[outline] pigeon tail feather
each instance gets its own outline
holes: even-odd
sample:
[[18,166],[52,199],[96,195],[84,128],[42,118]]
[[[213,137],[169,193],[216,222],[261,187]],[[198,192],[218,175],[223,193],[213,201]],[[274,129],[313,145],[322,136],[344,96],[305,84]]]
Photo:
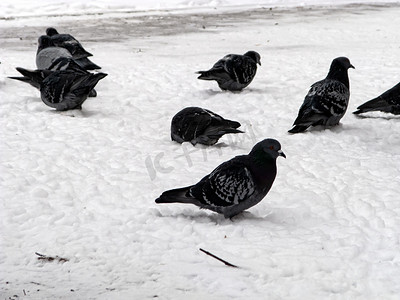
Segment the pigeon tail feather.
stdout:
[[290,133],[294,133],[292,134],[303,132],[310,126],[312,125],[305,126],[303,125],[295,125],[296,126],[291,129],[292,130],[287,131]]
[[225,73],[226,72],[222,69],[212,69],[208,71],[199,71],[195,73],[200,74],[200,76],[196,79],[209,80],[217,80],[221,79],[221,75],[222,77]]
[[358,110],[354,112],[354,114],[358,114],[371,111],[390,111],[390,104],[385,100],[380,97],[377,97],[363,104],[357,108]]

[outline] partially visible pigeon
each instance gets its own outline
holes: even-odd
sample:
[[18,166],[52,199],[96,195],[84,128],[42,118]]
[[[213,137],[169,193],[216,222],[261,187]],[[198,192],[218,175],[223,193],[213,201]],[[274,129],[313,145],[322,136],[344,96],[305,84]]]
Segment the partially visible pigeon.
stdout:
[[198,74],[202,74],[197,79],[208,80],[216,80],[219,86],[223,90],[236,91],[240,91],[251,83],[257,71],[257,64],[261,65],[260,56],[256,51],[247,51],[244,55],[230,54],[217,61],[211,69],[207,71],[199,71]]
[[230,218],[255,205],[261,201],[267,194],[272,186],[277,173],[276,160],[279,156],[286,157],[282,151],[280,143],[276,140],[272,139],[265,139],[255,145],[248,155],[237,156],[219,166],[195,185],[166,191],[156,200],[156,203],[190,203],[198,206],[224,215],[225,218]]
[[38,69],[43,70],[48,69],[53,65],[54,61],[62,57],[68,58],[72,58],[71,53],[67,49],[59,47],[55,47],[48,36],[40,36],[38,40],[38,48],[36,56],[36,65]]
[[46,34],[50,37],[53,44],[57,47],[61,47],[67,49],[76,59],[80,58],[93,56],[93,55],[85,50],[79,41],[75,39],[72,35],[68,34],[59,34],[57,30],[54,28],[50,27],[46,29]]
[[87,98],[90,93],[98,82],[98,81],[108,75],[104,73],[98,73],[94,74],[90,73],[84,74],[80,74],[70,70],[64,70],[60,71],[54,71],[44,79],[40,86],[41,98],[44,103],[49,106],[55,108],[59,111],[74,109],[81,109],[81,105]]
[[244,132],[237,129],[241,124],[235,121],[227,120],[220,116],[206,109],[195,107],[187,107],[176,114],[173,118],[171,124],[171,140],[181,143],[188,141],[194,145],[198,144],[213,145],[226,133],[242,133]]
[[[73,71],[78,74],[89,74],[89,72],[80,67],[72,58],[61,57],[53,61],[53,63],[49,66],[48,70],[44,70],[40,69],[36,70],[30,70],[19,67],[15,69],[24,76],[18,77],[8,77],[8,78],[17,80],[28,83],[34,87],[40,90],[40,85],[46,77],[50,75],[53,71],[62,70],[69,70]],[[97,93],[94,89],[89,93],[89,97],[96,97]]]
[[357,111],[353,112],[354,114],[358,114],[367,112],[372,111],[380,111],[397,115],[400,114],[400,81],[399,83],[379,96],[359,106]]
[[344,115],[347,109],[350,95],[349,88],[348,68],[354,68],[347,57],[338,57],[332,61],[329,72],[326,78],[313,84],[306,97],[299,111],[298,116],[294,122],[293,127],[289,132],[292,133],[297,133],[305,131],[308,127],[313,126],[322,125],[331,126],[338,125],[340,120]]
[[36,58],[36,65],[38,69],[49,69],[53,65],[54,61],[60,58],[73,58],[76,63],[82,68],[86,70],[91,70],[100,69],[102,68],[90,61],[87,57],[75,56],[67,49],[63,47],[55,45],[50,37],[45,35],[39,37],[38,42],[38,48]]

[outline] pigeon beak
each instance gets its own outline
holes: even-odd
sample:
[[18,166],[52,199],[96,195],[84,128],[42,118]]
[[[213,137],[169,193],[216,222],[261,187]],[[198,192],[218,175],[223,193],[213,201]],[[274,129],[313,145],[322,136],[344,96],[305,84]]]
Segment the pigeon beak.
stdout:
[[349,68],[351,68],[355,69],[355,68],[351,63]]
[[258,61],[258,63],[261,67],[261,61]]
[[282,150],[278,150],[277,153],[278,151],[279,156],[281,156],[285,158],[286,158],[286,156]]

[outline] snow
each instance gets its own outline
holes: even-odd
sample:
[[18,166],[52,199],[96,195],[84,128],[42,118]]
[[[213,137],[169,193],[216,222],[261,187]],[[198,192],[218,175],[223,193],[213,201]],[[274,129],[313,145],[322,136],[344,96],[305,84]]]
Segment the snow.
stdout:
[[[293,2],[274,1],[272,10],[256,5],[213,9],[216,4],[236,5],[239,1],[172,1],[168,10],[129,11],[148,2],[142,1],[135,5],[118,0],[121,10],[114,10],[106,1],[64,2],[43,1],[39,8],[26,1],[2,1],[0,76],[1,199],[0,220],[0,294],[2,299],[391,299],[398,299],[400,292],[400,199],[400,121],[398,116],[373,112],[360,119],[351,113],[357,106],[399,83],[400,6],[396,3],[335,6],[336,2],[304,1],[301,7],[293,7]],[[184,204],[156,205],[154,201],[164,190],[194,184],[218,165],[236,155],[247,154],[256,142],[269,137],[279,140],[288,159],[278,159],[278,174],[272,189],[262,202],[230,221],[215,213]],[[92,59],[108,76],[97,85],[98,98],[88,98],[80,112],[59,113],[41,103],[38,91],[26,84],[5,78],[18,75],[15,67],[35,68],[36,39],[50,26],[74,35],[94,55]],[[346,55],[357,69],[349,70],[351,97],[348,111],[338,127],[326,130],[314,129],[303,134],[291,135],[287,133],[311,84],[325,77],[332,58]],[[197,147],[170,142],[169,129],[172,116],[186,106],[200,106],[241,123],[245,134],[227,135],[214,147]],[[209,67],[227,53],[245,53],[248,49],[260,52],[262,65],[250,86],[240,93],[221,92],[215,82],[198,81],[194,72]],[[231,268],[200,252],[200,247],[240,267]],[[35,252],[69,260],[65,262],[39,260]],[[86,14],[89,9],[94,5],[101,14]],[[147,8],[158,9],[155,0]],[[180,5],[196,9],[182,11]]]

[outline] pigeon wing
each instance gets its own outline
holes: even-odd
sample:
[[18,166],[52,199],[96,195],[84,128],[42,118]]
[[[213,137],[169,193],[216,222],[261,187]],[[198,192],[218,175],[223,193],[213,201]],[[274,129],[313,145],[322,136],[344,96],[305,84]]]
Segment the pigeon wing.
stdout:
[[246,84],[251,82],[254,77],[257,68],[256,63],[252,62],[250,58],[243,56],[236,55],[231,57],[231,59],[226,61],[225,67],[227,71],[230,75],[232,79],[242,84]]
[[322,113],[328,116],[342,116],[346,111],[350,94],[348,88],[342,83],[338,81],[334,80],[327,80],[320,84],[314,84],[306,97],[312,98],[312,108],[318,113]]
[[190,196],[200,200],[201,203],[207,206],[214,206],[226,207],[239,204],[247,199],[255,192],[256,188],[253,178],[249,169],[243,161],[237,157],[229,161],[224,163],[218,167],[210,174],[205,177],[197,184],[191,188],[188,192]]

